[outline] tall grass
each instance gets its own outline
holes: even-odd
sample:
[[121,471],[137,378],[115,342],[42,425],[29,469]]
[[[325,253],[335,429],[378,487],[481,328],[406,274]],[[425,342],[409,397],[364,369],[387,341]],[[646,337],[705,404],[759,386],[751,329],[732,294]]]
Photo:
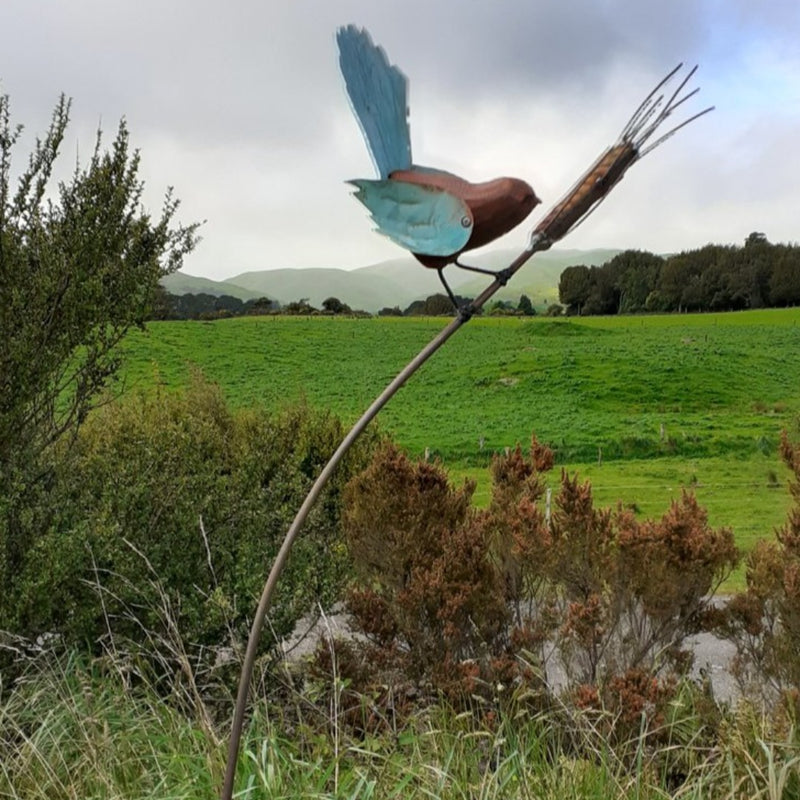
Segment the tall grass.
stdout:
[[[605,738],[602,714],[591,717],[557,704],[548,711],[533,712],[522,696],[502,710],[456,714],[443,705],[423,710],[381,735],[355,736],[336,723],[334,707],[321,724],[307,715],[308,700],[296,695],[281,706],[263,695],[257,699],[243,743],[235,795],[240,798],[434,798],[464,800],[504,798],[660,800],[664,798],[797,798],[800,794],[798,736],[790,725],[780,731],[749,708],[725,715],[716,730],[711,730],[693,701],[697,694],[688,689],[675,700],[674,714],[661,731],[640,730],[631,740],[612,748]],[[179,710],[174,697],[161,695],[126,663],[110,656],[89,662],[73,657],[39,659],[0,704],[0,796],[6,800],[56,800],[78,798],[174,800],[217,797],[225,752],[226,719],[213,731],[196,715]]]
[[84,664],[79,658],[48,659],[47,664],[33,667],[5,699],[0,710],[0,797],[21,800],[72,798],[172,798],[213,797],[220,759],[219,742],[208,736],[201,725],[185,717],[146,685],[133,686],[122,665],[107,660]]

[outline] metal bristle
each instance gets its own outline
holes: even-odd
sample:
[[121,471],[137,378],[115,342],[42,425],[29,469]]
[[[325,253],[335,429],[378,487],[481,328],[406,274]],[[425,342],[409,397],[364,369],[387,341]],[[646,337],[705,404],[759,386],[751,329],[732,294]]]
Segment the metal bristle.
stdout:
[[676,126],[660,137],[654,142],[639,152],[639,157],[641,158],[668,139],[679,130],[700,117],[714,110],[715,106],[710,106],[694,115]]
[[[653,89],[636,110],[623,131],[620,137],[624,140],[631,138],[631,133],[634,127],[637,126],[640,118],[650,104],[652,99],[657,93],[682,67],[683,63],[681,62]],[[656,106],[661,97],[655,101]]]
[[658,93],[678,74],[684,63],[680,63],[658,83],[636,110],[620,135],[620,141],[629,142],[636,148],[640,157],[649,152],[690,122],[711,111],[713,107],[707,108],[674,127],[648,146],[643,147],[669,117],[688,100],[699,92],[699,87],[681,95],[698,68],[695,64],[682,79],[665,103],[665,93]]

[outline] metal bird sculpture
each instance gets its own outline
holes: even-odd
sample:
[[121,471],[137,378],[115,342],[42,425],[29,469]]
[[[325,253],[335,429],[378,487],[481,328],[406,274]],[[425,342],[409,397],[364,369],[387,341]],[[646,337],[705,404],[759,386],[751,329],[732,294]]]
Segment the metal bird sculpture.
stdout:
[[450,172],[417,165],[412,162],[407,100],[408,84],[406,76],[394,65],[390,64],[385,51],[374,43],[366,30],[350,25],[337,30],[340,67],[353,110],[363,133],[378,174],[378,180],[359,179],[350,181],[356,188],[355,196],[366,206],[381,233],[412,253],[425,267],[435,269],[456,308],[458,304],[441,270],[451,262],[462,268],[498,276],[503,274],[460,263],[458,259],[461,253],[487,244],[514,228],[525,219],[540,201],[529,184],[517,178],[504,177],[482,183],[472,183]]
[[241,671],[221,798],[231,800],[249,690],[262,626],[281,572],[300,529],[338,463],[374,417],[417,370],[537,252],[547,249],[587,218],[609,194],[632,165],[685,126],[714,109],[709,106],[662,133],[662,127],[699,89],[685,89],[698,68],[691,69],[670,95],[665,90],[682,68],[681,63],[652,90],[634,113],[615,143],[605,150],[531,232],[527,246],[509,266],[497,274],[458,263],[460,252],[488,243],[521,222],[539,201],[530,187],[522,181],[506,178],[475,186],[450,173],[414,166],[411,161],[406,99],[407,83],[404,74],[389,64],[384,51],[374,45],[366,32],[350,26],[338,30],[341,69],[357,116],[379,174],[378,181],[356,180],[358,198],[366,205],[382,232],[413,253],[423,265],[436,269],[453,302],[457,304],[441,272],[448,263],[495,275],[495,280],[427,344],[392,381],[350,430],[317,478],[286,535],[267,579],[253,620]]

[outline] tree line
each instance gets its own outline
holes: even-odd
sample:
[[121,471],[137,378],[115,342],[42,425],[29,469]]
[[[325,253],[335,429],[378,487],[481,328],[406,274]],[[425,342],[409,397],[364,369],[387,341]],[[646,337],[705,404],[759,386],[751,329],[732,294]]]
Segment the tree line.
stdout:
[[[369,312],[353,309],[346,303],[335,297],[326,298],[318,309],[306,297],[283,305],[277,301],[267,297],[245,300],[229,295],[218,296],[206,293],[172,294],[159,286],[150,314],[151,320],[212,320],[232,317],[273,314],[294,315],[331,315],[372,316]],[[404,309],[398,306],[382,308],[377,312],[377,316],[453,316],[453,305],[446,295],[440,293],[429,296],[423,300],[416,300]],[[495,316],[532,316],[537,313],[529,297],[523,293],[517,303],[497,299],[485,313]],[[457,297],[459,303],[467,303],[470,298]]]
[[624,251],[600,266],[577,265],[566,268],[560,276],[559,297],[568,314],[587,315],[651,312],[720,311],[800,305],[800,246],[793,244],[771,244],[763,233],[753,231],[741,246],[710,245],[664,257],[646,251],[632,250]]

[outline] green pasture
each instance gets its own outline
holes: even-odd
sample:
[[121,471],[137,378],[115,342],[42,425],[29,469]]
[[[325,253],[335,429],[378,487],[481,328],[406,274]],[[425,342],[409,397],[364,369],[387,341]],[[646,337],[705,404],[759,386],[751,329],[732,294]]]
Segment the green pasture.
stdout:
[[[380,415],[380,425],[413,454],[439,456],[459,479],[464,474],[478,478],[478,503],[488,495],[487,466],[493,453],[529,440],[532,433],[555,449],[558,463],[592,480],[597,500],[606,505],[620,500],[648,515],[662,513],[683,487],[695,489],[714,525],[731,525],[745,548],[780,524],[787,508],[786,475],[776,454],[781,429],[797,434],[800,401],[800,308],[719,314],[554,319],[536,318],[476,318],[463,328],[407,384]],[[273,406],[304,399],[354,421],[401,368],[448,322],[440,318],[242,317],[214,322],[157,322],[127,338],[123,388],[184,385],[193,367],[220,384],[233,406],[263,404]]]

